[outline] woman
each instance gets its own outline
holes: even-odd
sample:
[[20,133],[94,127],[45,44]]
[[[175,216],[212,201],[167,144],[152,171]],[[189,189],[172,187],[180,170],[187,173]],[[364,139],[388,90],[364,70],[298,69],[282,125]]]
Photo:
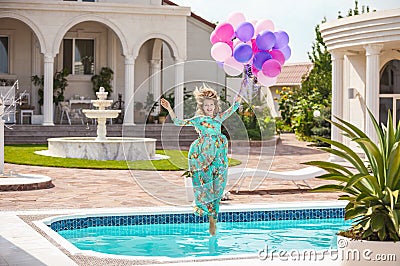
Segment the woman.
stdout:
[[239,95],[232,106],[224,112],[220,113],[219,98],[216,91],[208,87],[204,86],[194,91],[194,95],[197,103],[197,115],[190,119],[184,120],[177,118],[171,107],[169,102],[165,99],[161,99],[161,104],[169,113],[176,126],[194,126],[200,137],[191,144],[188,156],[189,168],[192,178],[195,200],[195,205],[194,210],[195,214],[200,216],[207,215],[209,218],[209,230],[211,235],[215,235],[216,231],[217,214],[218,214],[220,201],[223,195],[227,179],[228,160],[227,155],[228,143],[227,139],[221,132],[221,123],[235,112],[240,105],[241,99]]

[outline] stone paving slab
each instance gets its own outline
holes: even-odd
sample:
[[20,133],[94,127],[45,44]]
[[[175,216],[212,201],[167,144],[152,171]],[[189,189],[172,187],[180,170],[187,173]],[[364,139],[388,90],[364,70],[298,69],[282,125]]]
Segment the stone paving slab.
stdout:
[[[72,169],[16,165],[10,164],[5,164],[5,172],[11,171],[24,174],[40,174],[50,176],[54,183],[54,188],[30,191],[16,191],[0,192],[0,210],[62,209],[69,208],[102,208],[175,205],[190,205],[186,200],[184,182],[181,171],[147,171]],[[330,156],[307,143],[298,141],[293,134],[283,134],[276,147],[270,146],[262,148],[258,147],[252,147],[248,149],[241,147],[235,147],[231,148],[233,157],[242,161],[242,165],[236,167],[256,167],[278,171],[294,170],[306,167],[300,163],[312,160],[327,160]],[[229,199],[221,204],[283,202],[333,200],[337,198],[338,193],[312,193],[305,189],[299,189],[290,181],[266,179],[256,191],[243,190],[237,194],[232,192]],[[307,182],[313,187],[324,183],[324,181],[312,179]],[[249,185],[245,183],[241,188],[245,189]]]

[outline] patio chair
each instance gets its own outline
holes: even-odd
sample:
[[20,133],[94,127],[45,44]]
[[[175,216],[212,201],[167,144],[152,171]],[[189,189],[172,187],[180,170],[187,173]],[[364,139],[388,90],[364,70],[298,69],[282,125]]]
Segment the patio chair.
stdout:
[[70,111],[69,104],[68,102],[60,102],[59,105],[60,103],[61,113],[60,124],[64,123],[63,122],[64,115],[65,115],[70,126],[71,124],[71,120],[69,114]]
[[70,108],[70,106],[68,102],[60,102],[61,113],[60,124],[63,124],[64,114],[69,124],[70,125],[71,125],[71,121],[72,119],[76,119],[81,121],[82,125],[84,125],[83,114],[81,111],[81,109],[74,109]]

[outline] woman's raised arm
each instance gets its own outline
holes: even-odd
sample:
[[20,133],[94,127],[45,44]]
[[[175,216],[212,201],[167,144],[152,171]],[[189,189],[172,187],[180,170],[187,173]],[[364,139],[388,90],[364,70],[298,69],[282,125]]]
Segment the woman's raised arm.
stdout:
[[193,119],[191,119],[185,120],[177,118],[177,117],[172,108],[171,107],[169,102],[163,98],[162,97],[161,101],[160,101],[162,106],[168,111],[171,118],[175,125],[180,126],[194,126],[194,125],[191,120]]
[[226,110],[222,113],[218,115],[221,121],[222,122],[233,114],[239,107],[242,100],[242,97],[239,95],[237,95],[233,105]]

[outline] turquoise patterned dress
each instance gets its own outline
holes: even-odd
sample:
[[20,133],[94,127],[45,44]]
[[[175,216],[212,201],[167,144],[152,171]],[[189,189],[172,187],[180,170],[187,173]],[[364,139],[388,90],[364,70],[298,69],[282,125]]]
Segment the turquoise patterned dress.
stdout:
[[209,116],[196,116],[190,119],[184,120],[177,118],[173,119],[175,125],[180,126],[194,126],[200,137],[191,144],[188,156],[189,171],[192,173],[192,180],[194,192],[195,204],[194,210],[195,214],[200,216],[207,215],[216,218],[219,210],[219,204],[224,192],[227,180],[227,176],[228,160],[227,156],[228,144],[227,138],[221,132],[221,126],[222,122],[234,113],[240,106],[240,102],[236,102],[231,107],[224,112],[217,115],[213,118]]

